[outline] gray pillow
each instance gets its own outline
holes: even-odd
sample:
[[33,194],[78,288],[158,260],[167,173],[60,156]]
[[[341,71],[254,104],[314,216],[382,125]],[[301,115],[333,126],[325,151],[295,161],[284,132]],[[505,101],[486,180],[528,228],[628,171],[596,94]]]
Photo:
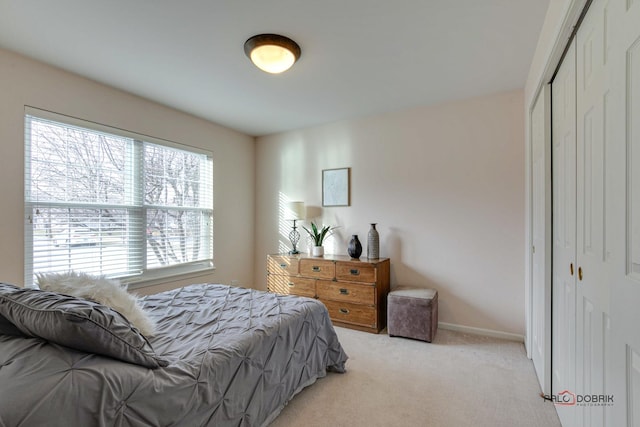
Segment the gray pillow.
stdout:
[[105,306],[91,301],[61,294],[33,289],[16,288],[11,292],[0,292],[0,315],[14,325],[23,334],[82,351],[103,355],[150,368],[157,368],[168,364],[165,360],[158,358],[146,338],[137,331],[120,313]]
[[[2,315],[0,313],[0,335],[24,336],[17,327]],[[8,284],[0,283],[0,294],[11,293],[18,289],[18,287]]]
[[1,315],[0,316],[0,335],[22,336],[23,334],[14,325]]

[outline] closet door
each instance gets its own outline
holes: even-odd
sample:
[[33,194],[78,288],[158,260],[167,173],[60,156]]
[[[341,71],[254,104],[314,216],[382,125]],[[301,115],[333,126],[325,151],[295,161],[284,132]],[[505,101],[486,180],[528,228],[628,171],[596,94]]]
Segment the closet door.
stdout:
[[[576,393],[583,396],[606,395],[607,377],[606,360],[610,358],[609,349],[611,325],[609,310],[610,281],[608,277],[611,259],[611,244],[607,222],[613,213],[607,208],[610,204],[605,189],[606,183],[611,179],[612,167],[608,163],[606,126],[611,94],[607,77],[608,69],[608,60],[605,50],[604,32],[608,15],[605,11],[606,0],[594,0],[576,35],[577,65],[576,75],[577,135],[577,248],[576,263],[578,267],[576,289]],[[577,426],[604,426],[605,406],[588,404],[575,406]]]
[[[552,316],[552,394],[557,395],[567,390],[571,391],[575,390],[575,367],[576,293],[575,276],[577,268],[575,262],[576,248],[576,61],[575,41],[568,50],[552,85],[552,166],[553,218],[553,254],[552,293],[553,297]],[[575,427],[575,407],[556,405],[563,427]]]
[[640,0],[594,0],[578,30],[552,85],[553,191],[553,286],[552,391],[556,395],[568,389],[582,399],[596,397],[598,405],[585,400],[579,405],[556,405],[563,426],[640,426]]
[[612,124],[607,127],[612,143],[606,153],[616,167],[615,179],[607,183],[607,188],[611,190],[612,209],[615,220],[611,227],[614,232],[612,249],[615,268],[612,275],[611,304],[612,333],[611,342],[611,393],[614,397],[612,426],[640,426],[640,0],[611,0],[609,4],[606,49],[613,73],[611,79],[614,95],[611,99],[607,121]]
[[542,390],[546,394],[550,394],[551,390],[551,260],[551,209],[551,205],[550,124],[548,115],[550,110],[550,86],[545,86],[538,96],[532,111],[531,122],[531,159],[532,205],[531,220],[532,228],[531,233],[533,246],[531,283],[532,289],[532,308],[531,312],[532,326],[531,330],[532,338],[531,356]]

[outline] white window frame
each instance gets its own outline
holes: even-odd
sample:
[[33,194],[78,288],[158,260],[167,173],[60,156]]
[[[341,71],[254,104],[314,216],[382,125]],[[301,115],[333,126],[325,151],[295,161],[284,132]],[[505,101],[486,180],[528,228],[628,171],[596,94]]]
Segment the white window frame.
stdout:
[[[33,227],[30,226],[32,213],[37,206],[42,207],[50,206],[61,207],[88,207],[92,209],[98,209],[112,206],[108,205],[67,202],[48,203],[44,201],[31,200],[29,184],[30,176],[31,153],[30,132],[27,122],[29,116],[39,119],[49,120],[63,124],[135,140],[131,154],[136,157],[142,156],[144,142],[197,154],[205,155],[211,166],[211,179],[210,188],[213,193],[213,155],[211,151],[198,148],[93,122],[32,107],[25,106],[25,210],[25,284],[29,285],[33,280],[33,252],[34,248]],[[198,208],[180,207],[179,210],[193,210],[202,212],[209,217],[208,234],[209,255],[208,259],[182,263],[170,266],[147,268],[147,237],[138,240],[143,247],[138,247],[138,253],[142,254],[142,266],[140,274],[119,275],[108,276],[118,279],[132,288],[151,285],[165,282],[169,279],[177,279],[200,275],[214,270],[214,249],[213,226],[214,217],[213,194],[210,196],[210,209]],[[129,206],[135,209],[139,208],[141,221],[146,225],[147,210],[161,208],[176,209],[175,206],[168,206],[146,205],[143,198],[140,206]],[[142,170],[136,169],[134,175],[134,186],[137,191],[144,191]],[[128,164],[134,165],[141,162],[134,160]]]

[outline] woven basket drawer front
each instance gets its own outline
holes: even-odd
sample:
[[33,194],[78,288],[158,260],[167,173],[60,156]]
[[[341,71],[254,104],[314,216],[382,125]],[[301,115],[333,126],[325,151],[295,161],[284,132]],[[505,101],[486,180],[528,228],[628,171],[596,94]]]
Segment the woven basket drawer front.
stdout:
[[331,318],[337,321],[347,322],[367,327],[376,327],[376,308],[372,306],[368,306],[344,302],[321,300],[326,306],[329,312]]
[[315,279],[302,278],[279,275],[270,275],[268,277],[268,287],[269,291],[287,295],[289,294],[314,298],[315,296]]
[[311,259],[301,259],[299,265],[300,276],[310,277],[322,279],[334,279],[335,275],[335,264],[333,261],[318,259],[319,260]]
[[375,286],[356,283],[342,282],[338,282],[319,280],[316,285],[318,298],[325,300],[332,300],[348,302],[360,304],[373,305],[376,303],[375,298]]

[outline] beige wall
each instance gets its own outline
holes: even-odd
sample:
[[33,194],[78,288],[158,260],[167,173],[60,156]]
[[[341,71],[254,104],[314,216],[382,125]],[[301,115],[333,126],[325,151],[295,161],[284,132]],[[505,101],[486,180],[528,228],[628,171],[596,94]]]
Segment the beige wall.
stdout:
[[[5,204],[0,211],[0,281],[23,284],[24,242],[23,181],[24,167],[23,125],[24,105],[28,105],[210,150],[214,152],[215,254],[216,272],[200,277],[191,277],[140,290],[146,294],[193,282],[219,282],[266,288],[264,256],[288,247],[288,223],[281,221],[280,208],[284,199],[301,200],[318,209],[324,223],[341,226],[338,234],[327,244],[327,253],[345,253],[350,234],[358,234],[365,245],[369,222],[379,222],[382,255],[392,258],[392,283],[434,287],[440,291],[440,321],[518,334],[524,334],[523,245],[523,91],[515,91],[436,106],[409,110],[260,138],[255,145],[253,138],[197,118],[0,49],[0,196]],[[321,209],[321,169],[352,167],[352,206]]]
[[324,223],[341,226],[336,238],[325,247],[328,253],[346,253],[346,246],[351,234],[358,234],[364,244],[370,221],[379,223],[382,256],[392,258],[391,285],[404,284],[436,288],[440,294],[440,321],[448,323],[523,335],[524,331],[524,196],[524,100],[522,91],[514,91],[430,107],[419,108],[258,138],[256,148],[256,286],[266,288],[265,267],[266,254],[280,251],[289,246],[286,236],[290,225],[282,221],[281,208],[283,200],[301,200],[316,208],[321,206],[321,170],[329,168],[352,167],[351,207],[322,208],[321,219]]
[[154,292],[189,283],[204,282],[230,283],[236,279],[240,285],[251,285],[253,281],[253,249],[255,178],[255,145],[254,138],[66,72],[0,49],[0,199],[3,203],[0,213],[0,281],[22,285],[24,280],[24,144],[24,106],[27,105],[108,125],[213,151],[214,157],[214,230],[215,272],[197,277],[184,278],[140,291],[144,293]]

